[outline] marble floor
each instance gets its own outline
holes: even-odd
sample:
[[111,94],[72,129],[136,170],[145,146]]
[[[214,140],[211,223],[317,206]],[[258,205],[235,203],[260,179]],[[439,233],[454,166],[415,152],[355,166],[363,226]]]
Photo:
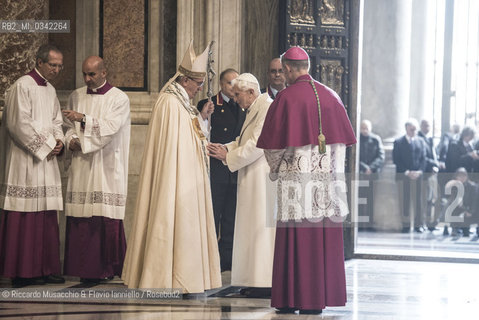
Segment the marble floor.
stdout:
[[[471,234],[468,236],[459,236],[443,235],[443,226],[441,223],[436,230],[432,232],[428,231],[421,233],[412,232],[408,233],[376,231],[378,232],[358,231],[355,252],[361,254],[386,255],[419,256],[445,258],[464,259],[479,260],[479,239],[476,233],[476,227],[471,228]],[[449,228],[450,233],[452,228]]]
[[[228,289],[230,272],[223,272],[224,288],[186,299],[112,299],[97,297],[66,298],[61,301],[46,296],[36,299],[31,292],[69,292],[73,289],[100,293],[121,291],[125,288],[119,280],[113,280],[107,283],[80,289],[79,284],[72,279],[60,287],[52,285],[11,289],[9,280],[3,278],[0,284],[0,319],[63,319],[67,320],[144,319],[229,319],[233,320],[246,319],[375,319],[379,320],[426,319],[476,319],[479,308],[479,266],[475,264],[371,260],[354,259],[346,262],[346,268],[348,301],[346,307],[326,308],[321,315],[277,315],[267,299],[256,299],[232,297],[210,297],[219,291]],[[19,296],[19,292],[24,295],[27,290],[31,297]]]

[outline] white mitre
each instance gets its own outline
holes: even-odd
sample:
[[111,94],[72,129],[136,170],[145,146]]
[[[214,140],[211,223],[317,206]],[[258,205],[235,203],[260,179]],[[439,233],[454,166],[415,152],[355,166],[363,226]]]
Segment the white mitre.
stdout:
[[162,93],[178,76],[182,75],[187,77],[196,78],[204,78],[206,75],[208,58],[209,44],[205,49],[201,55],[197,56],[194,51],[193,45],[193,41],[192,39],[186,51],[182,61],[178,67],[176,73],[166,84],[161,91]]
[[193,41],[192,39],[182,61],[178,67],[178,71],[184,75],[188,77],[198,78],[202,78],[206,76],[206,69],[207,67],[209,44],[200,56],[196,56],[193,46]]

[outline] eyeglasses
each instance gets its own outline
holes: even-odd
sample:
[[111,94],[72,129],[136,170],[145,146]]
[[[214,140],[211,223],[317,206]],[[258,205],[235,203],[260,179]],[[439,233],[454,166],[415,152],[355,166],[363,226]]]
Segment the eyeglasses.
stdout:
[[193,79],[189,77],[187,78],[189,79],[194,82],[195,82],[195,83],[198,87],[202,87],[204,85],[204,81],[198,81]]
[[63,70],[64,66],[59,64],[54,64],[47,62],[48,65],[53,69],[59,68],[59,70]]
[[270,73],[272,74],[276,74],[276,73],[280,74],[284,73],[283,70],[284,69],[270,69]]

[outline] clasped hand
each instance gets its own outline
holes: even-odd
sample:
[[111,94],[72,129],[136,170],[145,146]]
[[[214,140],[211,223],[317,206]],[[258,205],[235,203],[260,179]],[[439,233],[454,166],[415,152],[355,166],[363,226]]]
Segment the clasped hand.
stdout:
[[69,149],[72,151],[80,151],[81,149],[81,144],[79,139],[77,138],[72,138],[69,143]]
[[55,156],[59,155],[61,152],[64,146],[62,141],[58,139],[56,139],[56,145],[52,151],[48,154],[47,159],[49,162]]
[[208,155],[222,161],[225,161],[226,159],[227,150],[225,146],[221,144],[217,143],[211,143],[207,145]]

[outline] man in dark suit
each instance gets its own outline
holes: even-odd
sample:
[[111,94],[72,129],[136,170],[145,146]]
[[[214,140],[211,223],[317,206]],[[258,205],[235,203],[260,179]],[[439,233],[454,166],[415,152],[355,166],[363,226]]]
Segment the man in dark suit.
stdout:
[[471,143],[473,140],[475,135],[475,131],[472,127],[466,126],[461,132],[459,140],[454,140],[449,143],[446,159],[446,168],[447,172],[451,173],[455,172],[458,168],[463,167],[469,172],[477,171],[479,157],[477,153],[473,149]]
[[[218,245],[219,245],[221,268],[223,272],[231,269],[235,217],[237,195],[237,172],[232,173],[220,160],[214,158],[210,158],[210,177],[213,206],[216,230],[219,240]],[[238,72],[233,69],[226,69],[220,75],[220,92],[211,98],[214,104],[214,111],[211,116],[211,125],[210,140],[211,142],[224,144],[235,140],[239,134],[246,116],[246,112],[233,100],[234,94],[231,81],[238,76]],[[199,101],[197,108],[201,111],[207,99]]]
[[406,135],[394,140],[393,155],[393,161],[396,166],[396,180],[398,184],[399,192],[400,204],[403,222],[403,232],[409,232],[409,226],[410,212],[414,217],[414,230],[417,232],[424,232],[424,228],[425,216],[422,208],[421,197],[421,177],[426,167],[426,149],[425,144],[422,138],[417,137],[416,132],[418,125],[417,120],[411,119],[405,123]]
[[439,161],[444,163],[446,159],[448,148],[451,141],[459,139],[461,129],[459,124],[453,124],[451,127],[450,131],[443,134],[436,148],[436,153]]
[[423,175],[423,187],[424,199],[426,203],[425,210],[426,208],[426,223],[429,230],[434,231],[437,224],[438,223],[440,208],[435,206],[438,195],[438,188],[437,173],[439,172],[440,164],[439,164],[434,146],[432,137],[428,137],[428,133],[430,132],[430,124],[428,120],[423,119],[420,125],[420,129],[417,136],[423,139],[426,149],[426,164],[425,171]]
[[[461,128],[459,124],[453,124],[451,127],[449,132],[445,132],[442,136],[436,148],[436,153],[439,164],[439,172],[437,176],[439,187],[439,199],[445,200],[445,185],[449,180],[453,178],[452,173],[449,172],[446,167],[446,161],[449,144],[454,140],[458,140],[460,136]],[[448,233],[447,228],[446,226],[445,230],[447,235]]]
[[[374,182],[376,181],[384,163],[385,154],[381,138],[377,135],[371,132],[372,128],[372,123],[368,120],[362,120],[360,128],[360,181],[368,184],[359,187],[359,199],[366,199],[366,203],[361,203],[358,208],[359,214],[359,219],[358,224],[359,228],[363,230],[374,231],[374,197]],[[368,221],[362,222],[362,219],[366,219],[367,217]]]
[[275,58],[270,61],[268,72],[268,80],[269,82],[266,88],[261,89],[261,93],[265,93],[267,91],[270,97],[274,100],[278,92],[282,90],[286,87],[286,79],[282,68],[282,64],[279,58]]
[[[471,224],[477,224],[479,219],[478,213],[479,207],[479,189],[477,184],[471,181],[465,168],[459,167],[454,174],[454,179],[450,181],[446,185],[450,191],[450,195],[448,201],[448,205],[453,206],[453,210],[450,217],[445,216],[445,223],[450,222],[451,227],[453,228],[451,236],[457,236],[461,235],[467,238],[470,234],[470,228]],[[479,226],[476,229],[476,236],[479,236]],[[459,221],[450,221],[458,219],[459,217]],[[462,185],[461,190],[457,189]],[[456,204],[454,203],[459,200]]]

